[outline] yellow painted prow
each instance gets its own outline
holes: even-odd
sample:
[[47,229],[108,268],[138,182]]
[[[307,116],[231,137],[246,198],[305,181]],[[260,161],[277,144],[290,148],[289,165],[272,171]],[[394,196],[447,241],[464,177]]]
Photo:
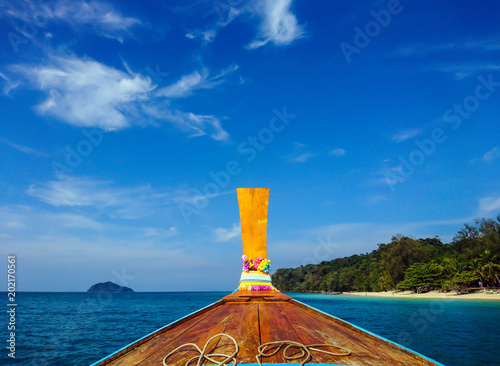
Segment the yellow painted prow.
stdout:
[[238,188],[237,191],[240,215],[243,246],[243,253],[249,257],[254,259],[258,257],[267,258],[267,220],[269,193],[269,188]]

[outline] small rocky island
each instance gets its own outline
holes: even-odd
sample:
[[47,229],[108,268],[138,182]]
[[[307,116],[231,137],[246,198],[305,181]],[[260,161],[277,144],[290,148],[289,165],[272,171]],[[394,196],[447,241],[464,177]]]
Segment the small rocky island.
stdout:
[[99,283],[94,285],[90,287],[87,291],[88,292],[108,292],[112,293],[129,292],[134,292],[131,288],[120,286],[112,282],[108,281],[109,282]]

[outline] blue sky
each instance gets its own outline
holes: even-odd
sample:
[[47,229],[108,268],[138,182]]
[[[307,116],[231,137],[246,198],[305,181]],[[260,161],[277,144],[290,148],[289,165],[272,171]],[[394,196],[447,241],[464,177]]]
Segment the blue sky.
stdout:
[[83,291],[95,283],[110,280],[143,291],[232,290],[238,285],[241,245],[236,187],[270,187],[268,250],[273,270],[371,251],[397,233],[419,237],[439,237],[448,243],[464,223],[480,217],[494,217],[500,213],[500,47],[499,4],[495,2],[453,1],[376,1],[359,3],[326,1],[254,0],[108,2],[72,0],[38,1],[3,2],[0,19],[0,101],[2,128],[0,134],[0,253],[18,256],[18,289],[26,291]]

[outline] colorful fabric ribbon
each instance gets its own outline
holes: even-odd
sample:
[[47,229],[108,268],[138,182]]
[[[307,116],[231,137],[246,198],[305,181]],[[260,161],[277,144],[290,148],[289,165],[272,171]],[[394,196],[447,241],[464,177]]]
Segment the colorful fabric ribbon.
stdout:
[[244,254],[241,258],[243,262],[243,269],[238,290],[243,291],[265,291],[276,290],[272,283],[271,277],[269,273],[271,260],[258,257],[254,260]]

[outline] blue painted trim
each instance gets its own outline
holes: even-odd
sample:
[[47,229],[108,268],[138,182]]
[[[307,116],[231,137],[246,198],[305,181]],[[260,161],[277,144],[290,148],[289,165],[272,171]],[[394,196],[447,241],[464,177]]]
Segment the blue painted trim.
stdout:
[[128,347],[150,336],[155,333],[168,327],[188,317],[208,308],[216,304],[221,303],[222,303],[222,299],[221,299],[196,311],[191,313],[168,324],[158,329],[139,339],[123,347],[118,350],[99,360],[90,365],[90,366],[94,366],[100,362],[101,362],[122,351]]
[[301,304],[311,309],[319,312],[327,316],[345,323],[351,326],[378,338],[395,345],[406,350],[419,356],[440,366],[445,366],[445,365],[426,356],[408,348],[395,342],[381,336],[372,332],[355,325],[344,320],[336,317],[299,301],[293,298],[292,299],[296,302]]

